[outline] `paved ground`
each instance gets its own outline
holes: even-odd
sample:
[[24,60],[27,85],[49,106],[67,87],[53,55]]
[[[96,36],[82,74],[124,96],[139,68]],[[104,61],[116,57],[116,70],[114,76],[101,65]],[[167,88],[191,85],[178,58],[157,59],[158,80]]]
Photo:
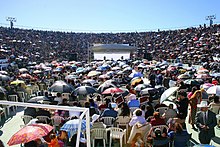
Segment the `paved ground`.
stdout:
[[[20,129],[20,125],[23,125],[23,121],[22,121],[21,117],[23,114],[23,107],[22,109],[21,107],[17,109],[17,113],[15,114],[12,113],[11,117],[6,120],[2,119],[0,131],[0,138],[3,142],[5,146],[6,147],[8,147],[7,143],[11,136],[15,133]],[[215,128],[216,136],[213,140],[212,139],[211,145],[213,145],[217,147],[220,147],[220,129]],[[192,137],[194,141],[198,143],[199,142],[198,137],[198,133],[196,131],[192,130],[190,125],[187,125],[187,129],[189,133],[192,133]],[[114,146],[119,146],[118,142],[114,142]],[[11,146],[14,147],[20,147],[20,145],[14,145],[16,146]]]

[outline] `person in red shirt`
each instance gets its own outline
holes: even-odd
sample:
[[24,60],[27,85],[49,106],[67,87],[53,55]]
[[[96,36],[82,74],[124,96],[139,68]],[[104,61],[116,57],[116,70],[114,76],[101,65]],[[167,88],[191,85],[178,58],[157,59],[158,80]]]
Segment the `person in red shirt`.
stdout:
[[212,84],[217,85],[220,83],[214,78],[212,80]]
[[166,125],[166,123],[164,119],[160,117],[160,113],[158,112],[154,112],[153,117],[150,122],[151,125],[153,126],[162,125]]

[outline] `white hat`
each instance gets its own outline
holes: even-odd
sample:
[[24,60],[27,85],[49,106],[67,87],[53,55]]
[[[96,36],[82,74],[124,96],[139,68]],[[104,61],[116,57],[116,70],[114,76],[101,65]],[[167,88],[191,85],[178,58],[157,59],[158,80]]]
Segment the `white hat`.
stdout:
[[208,105],[207,101],[201,101],[201,103],[196,105],[198,106],[196,107],[208,107]]
[[129,100],[131,100],[136,99],[136,95],[132,94],[129,96]]
[[93,123],[97,120],[99,119],[100,115],[94,114],[92,117],[92,123]]

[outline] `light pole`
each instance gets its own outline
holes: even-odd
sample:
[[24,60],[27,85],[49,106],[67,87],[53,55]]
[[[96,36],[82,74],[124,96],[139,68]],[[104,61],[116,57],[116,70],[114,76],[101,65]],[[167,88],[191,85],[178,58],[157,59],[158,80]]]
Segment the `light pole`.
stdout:
[[10,27],[12,30],[13,26],[13,22],[16,22],[17,21],[15,17],[6,17],[6,21],[9,21],[10,23]]
[[210,21],[210,25],[211,27],[213,23],[213,19],[216,19],[216,15],[208,15],[210,16],[206,16],[206,20],[209,20]]

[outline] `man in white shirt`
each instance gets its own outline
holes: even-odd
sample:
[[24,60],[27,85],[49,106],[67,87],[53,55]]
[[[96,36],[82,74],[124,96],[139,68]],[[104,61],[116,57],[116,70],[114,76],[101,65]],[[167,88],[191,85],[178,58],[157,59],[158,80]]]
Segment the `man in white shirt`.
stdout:
[[63,101],[61,93],[57,93],[57,95],[54,99],[54,101],[58,102],[58,105],[62,103]]

